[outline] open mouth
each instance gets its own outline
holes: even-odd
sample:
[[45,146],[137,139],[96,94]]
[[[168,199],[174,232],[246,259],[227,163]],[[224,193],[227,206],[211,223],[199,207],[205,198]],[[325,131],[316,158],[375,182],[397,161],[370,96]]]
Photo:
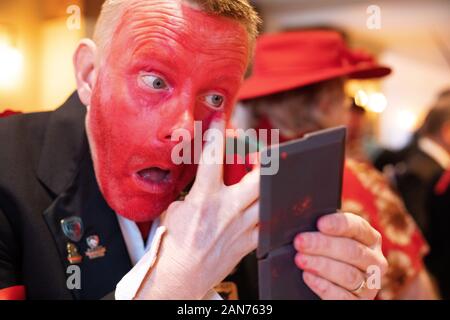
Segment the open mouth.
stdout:
[[155,194],[161,194],[169,192],[173,189],[173,183],[174,179],[173,174],[171,170],[167,170],[157,167],[150,167],[139,171],[134,174],[134,179],[140,189],[148,193]]
[[152,168],[147,168],[137,172],[137,176],[144,182],[146,182],[152,184],[157,184],[166,183],[170,181],[171,174],[171,170],[166,170],[156,167],[150,167]]

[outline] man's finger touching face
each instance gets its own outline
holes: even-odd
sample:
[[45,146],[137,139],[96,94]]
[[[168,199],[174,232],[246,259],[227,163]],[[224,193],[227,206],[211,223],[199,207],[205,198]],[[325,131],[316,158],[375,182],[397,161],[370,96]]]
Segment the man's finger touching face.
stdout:
[[207,13],[184,1],[130,0],[123,11],[114,33],[107,46],[98,51],[96,76],[87,116],[87,130],[97,179],[103,194],[111,207],[118,213],[130,219],[141,222],[152,220],[164,211],[194,177],[196,168],[192,165],[175,165],[171,159],[171,151],[177,142],[171,141],[172,133],[178,129],[188,130],[194,139],[194,121],[202,121],[204,130],[208,128],[210,120],[219,112],[229,117],[248,64],[249,50],[249,38],[246,28],[236,20]]

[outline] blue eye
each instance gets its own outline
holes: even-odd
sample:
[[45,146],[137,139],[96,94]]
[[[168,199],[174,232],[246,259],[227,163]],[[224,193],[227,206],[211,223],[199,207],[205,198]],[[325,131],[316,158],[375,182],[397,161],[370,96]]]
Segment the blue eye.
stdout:
[[223,96],[216,94],[212,94],[210,95],[206,95],[204,99],[207,104],[211,107],[215,109],[219,109],[223,106],[224,100],[225,100]]
[[153,89],[158,90],[163,90],[167,88],[168,87],[165,81],[165,80],[160,77],[153,75],[143,75],[142,78],[143,82],[148,86]]

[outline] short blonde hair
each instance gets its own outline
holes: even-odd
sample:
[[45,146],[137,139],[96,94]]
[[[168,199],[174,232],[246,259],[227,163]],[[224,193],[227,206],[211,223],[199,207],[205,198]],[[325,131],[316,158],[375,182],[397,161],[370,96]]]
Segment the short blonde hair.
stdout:
[[[255,10],[250,4],[248,0],[180,0],[194,5],[204,12],[214,15],[230,18],[239,22],[245,27],[248,33],[251,52],[251,59],[253,56],[253,52],[261,20]],[[132,0],[106,0],[103,5],[95,29],[93,38],[99,48],[104,49],[114,33],[115,32],[125,8],[125,4]]]

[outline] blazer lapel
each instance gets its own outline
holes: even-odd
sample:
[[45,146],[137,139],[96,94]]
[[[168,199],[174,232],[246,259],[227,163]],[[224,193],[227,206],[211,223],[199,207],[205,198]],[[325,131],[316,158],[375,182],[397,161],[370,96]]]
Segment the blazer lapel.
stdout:
[[52,112],[46,129],[44,141],[38,165],[36,169],[38,179],[55,195],[61,194],[73,180],[78,171],[80,162],[84,154],[89,149],[85,132],[85,127],[84,123],[86,114],[86,108],[80,101],[77,93],[74,93],[60,108]]
[[[70,98],[66,104],[52,114],[47,131],[40,162],[37,171],[39,180],[54,194],[54,200],[44,213],[44,218],[55,241],[60,257],[61,263],[67,277],[72,274],[65,271],[72,264],[80,266],[81,289],[72,289],[71,293],[75,299],[99,299],[115,290],[115,286],[120,280],[132,267],[115,213],[107,204],[102,195],[97,184],[84,128],[85,109],[76,95]],[[77,222],[72,225],[65,223],[66,231],[64,233],[62,221],[70,219]],[[90,239],[89,246],[86,239]]]

